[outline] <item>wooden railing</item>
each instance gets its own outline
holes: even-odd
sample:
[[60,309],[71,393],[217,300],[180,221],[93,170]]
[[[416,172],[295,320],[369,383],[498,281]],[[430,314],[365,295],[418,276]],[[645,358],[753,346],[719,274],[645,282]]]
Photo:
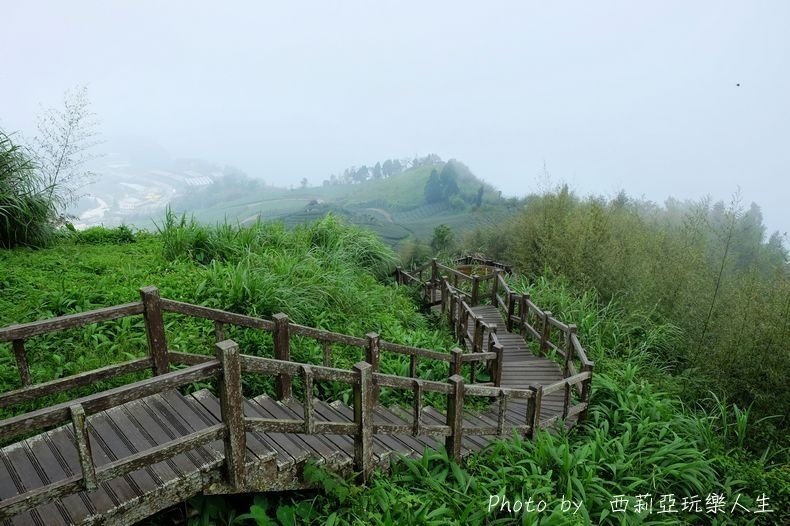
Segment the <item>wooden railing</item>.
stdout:
[[[354,467],[366,481],[373,469],[373,435],[399,434],[444,436],[447,449],[456,461],[460,459],[463,435],[508,435],[514,432],[531,436],[539,422],[540,391],[536,388],[512,389],[497,387],[502,367],[502,347],[497,342],[495,330],[490,330],[487,353],[479,341],[473,354],[454,349],[450,354],[383,341],[373,332],[362,338],[290,323],[286,314],[276,314],[269,320],[161,298],[155,287],[141,289],[141,301],[77,314],[0,328],[0,342],[11,342],[23,387],[0,395],[0,407],[6,407],[119,376],[150,369],[154,377],[0,420],[0,440],[4,442],[67,423],[73,426],[82,473],[0,502],[0,521],[53,499],[84,490],[95,489],[99,484],[217,440],[224,440],[227,484],[238,491],[255,489],[245,486],[245,432],[253,431],[316,434],[345,434],[354,436]],[[90,415],[134,400],[190,384],[218,379],[223,422],[98,468],[94,463],[85,419]],[[35,385],[30,376],[24,342],[30,337],[135,315],[144,316],[149,356]],[[275,396],[280,399],[292,398],[292,377],[301,377],[304,412],[303,419],[283,420],[245,417],[240,382],[244,374],[264,374],[275,378]],[[214,321],[216,343],[215,356],[168,351],[163,314],[170,312]],[[334,381],[352,385],[354,422],[317,422],[313,408],[314,381]],[[381,388],[407,390],[413,393],[413,421],[411,425],[373,424],[373,413]],[[237,344],[225,337],[227,324],[271,332],[274,358],[241,355]],[[463,405],[471,396],[497,400],[499,418],[496,426],[463,427]],[[292,362],[290,356],[290,341],[293,336],[313,338],[324,345],[323,365]],[[421,419],[424,394],[431,392],[447,396],[447,419],[444,425],[427,425]],[[335,343],[364,349],[364,358],[350,370],[331,367],[332,347]],[[379,368],[381,351],[410,356],[410,377],[380,373]],[[417,359],[447,362],[449,379],[445,382],[417,378]],[[504,418],[509,400],[527,401],[523,424],[508,424]],[[492,371],[493,385],[474,384],[477,368],[481,364]],[[462,373],[463,364],[470,364],[472,383],[466,384]],[[171,364],[185,367],[171,372]],[[219,460],[209,467],[219,467]]]
[[[460,344],[475,353],[483,351],[482,335],[487,332],[489,336],[488,353],[497,352],[496,326],[487,326],[473,310],[476,305],[488,303],[497,307],[502,314],[508,332],[514,332],[537,343],[537,356],[556,356],[562,365],[563,379],[549,386],[535,387],[538,392],[542,389],[543,394],[550,394],[560,390],[564,391],[563,411],[553,419],[564,419],[577,414],[579,422],[586,419],[590,396],[594,364],[588,357],[578,338],[576,325],[567,324],[554,317],[551,312],[540,308],[531,299],[529,294],[515,293],[504,278],[511,271],[509,266],[479,257],[467,256],[457,259],[456,263],[488,267],[491,271],[487,275],[467,274],[441,264],[435,258],[420,267],[422,273],[431,268],[431,277],[427,282],[415,278],[412,273],[397,270],[399,283],[417,284],[422,287],[430,305],[441,305],[441,313],[447,316]],[[501,350],[499,345],[499,358],[493,363],[497,369],[491,369],[493,385],[500,386],[501,375]],[[434,299],[433,291],[439,289],[441,294],[439,300]],[[474,376],[476,367],[471,369]]]

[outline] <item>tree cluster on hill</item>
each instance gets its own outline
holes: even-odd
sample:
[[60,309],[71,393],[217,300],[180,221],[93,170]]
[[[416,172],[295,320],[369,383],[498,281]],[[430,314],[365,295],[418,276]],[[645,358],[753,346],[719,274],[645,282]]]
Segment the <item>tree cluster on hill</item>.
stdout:
[[[431,204],[441,202],[447,202],[456,207],[462,207],[467,204],[479,207],[483,204],[483,197],[486,191],[492,191],[491,187],[479,181],[465,165],[457,160],[451,159],[443,165],[440,171],[433,169],[426,183],[424,192],[426,203]],[[474,192],[470,191],[463,192],[461,184],[466,188],[475,188]]]
[[623,192],[612,200],[598,197],[578,198],[566,186],[545,194],[528,196],[522,210],[511,220],[488,232],[479,231],[466,237],[464,247],[508,261],[533,279],[548,273],[560,275],[580,289],[595,288],[604,298],[615,299],[626,307],[659,321],[668,321],[681,329],[677,345],[655,351],[660,362],[673,370],[689,372],[691,399],[706,397],[710,388],[744,407],[750,407],[761,416],[779,414],[785,420],[768,423],[787,426],[790,401],[786,372],[790,369],[790,353],[786,352],[790,335],[790,267],[784,236],[776,231],[768,237],[758,205],[743,207],[736,196],[730,204],[705,200],[698,202],[667,201],[664,206],[629,198]]
[[370,180],[379,180],[398,175],[411,168],[442,163],[441,158],[435,154],[429,154],[423,157],[416,156],[412,159],[407,158],[397,159],[388,159],[382,162],[377,162],[372,166],[363,165],[359,167],[355,166],[348,167],[340,174],[332,174],[322,182],[324,186],[346,184],[355,184],[364,182]]

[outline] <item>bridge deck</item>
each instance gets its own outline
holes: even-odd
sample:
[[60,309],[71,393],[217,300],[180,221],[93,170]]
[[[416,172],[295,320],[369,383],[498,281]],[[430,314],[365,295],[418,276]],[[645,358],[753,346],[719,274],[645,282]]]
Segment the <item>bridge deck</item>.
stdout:
[[[246,462],[249,479],[244,487],[227,486],[225,455],[227,444],[218,440],[103,483],[95,490],[83,491],[38,504],[11,518],[2,521],[2,525],[131,524],[200,493],[226,493],[241,491],[280,491],[308,487],[302,475],[305,461],[312,460],[337,473],[348,474],[354,469],[355,436],[339,434],[307,434],[288,432],[246,432]],[[187,395],[170,388],[162,392],[91,414],[86,419],[92,458],[96,468],[105,467],[216,425],[223,423],[219,399],[205,389]],[[0,502],[39,488],[72,482],[83,473],[72,425],[64,425],[0,449]],[[563,371],[550,359],[534,356],[522,336],[506,331],[500,312],[490,304],[471,307],[473,313],[488,325],[497,324],[497,336],[503,352],[501,386],[515,388],[555,385],[563,380]],[[426,449],[444,448],[444,438],[426,434],[374,434],[372,452],[374,466],[387,471],[391,459],[397,456],[420,457]],[[484,411],[464,410],[461,428],[497,428],[497,424],[524,425],[529,412],[526,400],[511,399],[507,404],[502,424],[497,403]],[[244,402],[244,415],[249,418],[304,422],[304,408],[299,400],[292,398],[278,401],[264,395]],[[342,403],[314,400],[312,405],[315,422],[354,423],[354,408]],[[372,409],[373,425],[393,424],[412,430],[413,412],[402,408],[377,405]],[[565,394],[555,388],[538,403],[541,424],[563,415]],[[461,455],[465,456],[485,447],[496,435],[473,436],[462,432]],[[420,414],[420,425],[431,426],[448,424],[447,415],[427,405]],[[570,414],[565,423],[570,426],[577,420],[576,413]]]
[[[96,489],[61,498],[20,514],[3,524],[39,526],[102,523],[129,524],[142,519],[166,505],[173,505],[205,490],[222,476],[224,449],[220,440],[102,484]],[[221,422],[220,401],[206,389],[186,396],[174,390],[134,401],[90,416],[87,421],[95,463],[100,467]],[[300,477],[293,476],[309,458],[337,473],[349,473],[352,469],[354,438],[348,435],[311,435],[291,433],[255,433],[247,433],[247,464],[256,471],[268,474],[260,491],[299,489],[305,486]],[[63,426],[0,449],[0,500],[53,483],[66,480],[81,471],[72,426]],[[374,459],[376,466],[386,470],[393,456],[420,457],[426,449],[443,448],[443,441],[433,436],[375,435],[374,440]],[[264,395],[246,402],[245,414],[252,417],[300,419],[304,412],[299,400],[276,401]],[[318,421],[353,421],[353,408],[338,402],[327,403],[315,400]],[[374,423],[412,424],[412,414],[400,408],[376,406]],[[496,409],[479,412],[466,410],[463,427],[497,424]],[[462,454],[466,456],[485,447],[495,436],[466,436],[462,442]],[[431,407],[424,407],[422,422],[427,425],[445,424],[445,414]],[[505,419],[510,424],[523,424],[524,408],[515,402],[509,406]],[[561,411],[561,399],[559,405],[552,403],[542,416],[547,419]]]

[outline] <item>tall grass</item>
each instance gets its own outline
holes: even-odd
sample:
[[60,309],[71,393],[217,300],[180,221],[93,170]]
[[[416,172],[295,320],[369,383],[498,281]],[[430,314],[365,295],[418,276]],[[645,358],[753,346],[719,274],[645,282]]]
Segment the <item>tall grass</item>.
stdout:
[[56,215],[56,204],[51,198],[51,193],[36,168],[30,154],[19,145],[14,143],[9,135],[0,130],[0,248],[7,248],[19,245],[42,246],[50,242],[54,231],[52,222]]

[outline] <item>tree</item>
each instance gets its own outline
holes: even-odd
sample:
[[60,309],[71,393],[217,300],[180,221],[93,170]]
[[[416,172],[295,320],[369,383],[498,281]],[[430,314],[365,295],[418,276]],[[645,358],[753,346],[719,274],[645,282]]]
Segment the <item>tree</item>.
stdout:
[[354,176],[355,181],[360,183],[366,181],[369,177],[369,170],[367,166],[364,165],[358,169]]
[[439,176],[439,180],[443,199],[446,200],[460,192],[460,190],[457,182],[458,176],[453,163],[448,161],[444,166]]
[[424,192],[426,203],[430,204],[442,201],[443,197],[442,188],[438,172],[434,168],[431,173],[426,183]]
[[301,179],[300,184],[301,188],[307,188],[308,184],[308,179],[305,177]]
[[481,185],[478,190],[476,195],[475,204],[478,207],[482,206],[484,190],[484,185]]
[[372,177],[375,179],[381,179],[382,177],[382,167],[380,162],[377,162],[374,166],[372,170]]
[[385,178],[390,177],[393,173],[393,165],[392,160],[388,159],[383,163],[382,167],[382,171],[383,175]]
[[86,168],[86,164],[97,157],[91,150],[98,144],[96,128],[97,122],[95,114],[91,111],[86,86],[65,92],[63,109],[49,108],[38,118],[38,134],[33,140],[35,161],[42,177],[49,200],[53,202],[59,213],[63,214],[69,205],[79,198],[77,191],[94,179],[96,174]]
[[434,228],[433,237],[431,243],[431,247],[435,253],[451,251],[454,240],[454,236],[450,227],[445,224],[441,224]]

